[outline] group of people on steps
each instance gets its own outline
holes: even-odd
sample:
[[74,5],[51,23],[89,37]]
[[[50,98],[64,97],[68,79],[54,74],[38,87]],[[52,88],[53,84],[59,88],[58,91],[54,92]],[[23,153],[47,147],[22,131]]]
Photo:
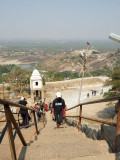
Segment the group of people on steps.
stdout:
[[[63,100],[62,96],[60,92],[58,92],[56,93],[56,97],[53,101],[53,103],[50,103],[49,106],[49,110],[51,110],[52,118],[56,123],[58,129],[61,126],[59,125],[63,125],[65,116],[66,116],[66,107],[64,99]],[[25,126],[29,124],[29,120],[31,119],[30,114],[29,114],[27,109],[19,108],[18,107],[17,112],[19,112],[21,115],[22,119],[22,123],[19,125],[24,126]],[[37,121],[40,122],[41,118],[41,113],[44,113],[45,111],[45,106],[42,102],[41,100],[40,103],[36,103],[34,107],[35,111],[36,110],[40,112],[36,112],[37,116]],[[18,103],[27,107],[28,107],[28,104],[25,98],[24,99],[23,95]]]

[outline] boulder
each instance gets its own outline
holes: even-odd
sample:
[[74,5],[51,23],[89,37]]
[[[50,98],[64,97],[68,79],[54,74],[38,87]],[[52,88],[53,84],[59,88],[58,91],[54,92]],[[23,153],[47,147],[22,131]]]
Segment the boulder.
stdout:
[[93,130],[92,134],[92,138],[93,140],[97,140],[97,138],[98,134],[96,130]]

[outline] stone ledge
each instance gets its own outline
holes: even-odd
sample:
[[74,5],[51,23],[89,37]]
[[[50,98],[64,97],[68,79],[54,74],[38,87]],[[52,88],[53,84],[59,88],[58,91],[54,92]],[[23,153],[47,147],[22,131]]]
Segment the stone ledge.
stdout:
[[[102,139],[106,140],[107,141],[109,145],[113,152],[114,150],[114,149],[115,135],[116,127],[111,126],[103,124],[101,126],[101,131]],[[120,148],[117,149],[120,151]]]
[[[97,124],[90,124],[82,120],[81,130],[84,134],[85,132],[86,137],[90,138],[94,140],[101,140],[102,136],[101,138],[101,127]],[[76,120],[71,119],[73,118],[67,118],[65,119],[67,124],[70,126],[72,126],[78,128],[79,126],[79,122]]]
[[[83,119],[82,121],[81,130],[84,134],[85,132],[86,137],[89,138],[93,139],[94,140],[105,140],[108,144],[110,148],[109,147],[109,152],[113,152],[114,150],[115,133],[115,127],[102,124],[101,126],[97,124],[90,124],[86,122]],[[68,125],[78,128],[79,126],[79,122],[77,120],[73,120],[73,118],[66,118],[65,120]]]

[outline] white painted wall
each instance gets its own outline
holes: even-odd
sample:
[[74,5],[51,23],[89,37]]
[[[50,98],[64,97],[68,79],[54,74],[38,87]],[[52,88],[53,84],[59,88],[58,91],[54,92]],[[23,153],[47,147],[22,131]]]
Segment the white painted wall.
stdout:
[[[42,87],[42,81],[38,80],[34,80],[36,81],[32,81],[32,83],[33,89],[41,89]],[[36,85],[36,82],[38,82],[38,85]]]

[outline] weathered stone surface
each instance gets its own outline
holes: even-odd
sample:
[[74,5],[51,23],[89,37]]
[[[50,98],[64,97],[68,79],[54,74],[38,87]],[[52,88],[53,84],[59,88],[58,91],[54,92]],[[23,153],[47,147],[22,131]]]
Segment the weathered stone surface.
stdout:
[[117,114],[116,114],[113,119],[116,123],[117,121]]
[[102,140],[102,136],[101,138],[102,134],[101,136],[101,130],[98,130],[97,138],[98,140]]
[[[86,138],[85,134],[81,133],[83,132],[77,132],[79,131],[75,128],[71,126],[64,125],[59,128],[56,127],[56,123],[52,120],[48,112],[47,117],[47,123],[45,128],[41,130],[40,134],[30,138],[29,136],[35,131],[35,127],[33,126],[27,129],[23,129],[22,132],[24,136],[27,141],[28,145],[27,147],[22,146],[22,145],[18,136],[16,137],[15,142],[16,147],[18,160],[40,160],[38,159],[47,160],[83,160],[94,160],[92,159],[100,160],[102,159],[107,160],[107,158],[110,160],[114,160],[115,156],[108,153],[109,148],[106,142],[107,141],[93,141],[92,139]],[[6,141],[3,142],[3,145],[1,145],[0,153],[1,157],[2,160],[6,159],[4,160],[10,159],[10,151],[8,143],[8,137],[6,137]],[[38,127],[38,129],[41,125],[39,122]],[[18,146],[19,144],[19,149],[17,148]],[[83,126],[87,126],[86,124]],[[18,145],[16,145],[17,142]],[[20,153],[19,151],[20,148]]]
[[92,134],[93,130],[90,128],[88,128],[89,133],[88,131],[88,137],[92,139]]
[[[101,130],[100,125],[96,124],[90,124],[86,122],[83,120],[81,126],[81,130],[84,134],[85,132],[86,137],[96,140],[95,139],[101,140],[101,132],[100,128]],[[79,125],[79,122],[75,120],[74,120],[71,118],[66,118],[66,123],[71,126],[77,127],[78,129]]]
[[[105,154],[108,154],[108,147],[105,141],[94,141],[85,137],[85,134],[82,134],[82,132],[78,132],[78,130],[74,127],[66,126],[66,128],[63,126],[62,126],[58,129],[57,127],[56,129],[56,124],[49,119],[47,125],[38,137],[38,140],[34,142],[28,147],[23,147],[20,154],[19,159],[20,160],[26,159],[33,160],[31,159],[39,160],[37,159],[48,160],[68,160],[81,159],[81,157],[86,157],[85,160],[89,159],[88,156],[89,155],[93,160],[95,156],[98,155],[102,155],[101,158],[104,159],[103,156],[104,158]],[[110,160],[113,160],[111,157]],[[32,152],[30,151],[35,150]],[[94,156],[94,157],[91,156],[95,155]]]
[[86,124],[85,131],[86,137],[88,137],[89,130],[87,125]]
[[101,134],[102,138],[101,136],[102,139],[106,140],[112,149],[113,151],[114,149],[115,135],[116,127],[106,125],[102,124],[101,129]]
[[93,140],[97,140],[97,136],[98,134],[96,130],[93,130],[92,134],[92,138]]

